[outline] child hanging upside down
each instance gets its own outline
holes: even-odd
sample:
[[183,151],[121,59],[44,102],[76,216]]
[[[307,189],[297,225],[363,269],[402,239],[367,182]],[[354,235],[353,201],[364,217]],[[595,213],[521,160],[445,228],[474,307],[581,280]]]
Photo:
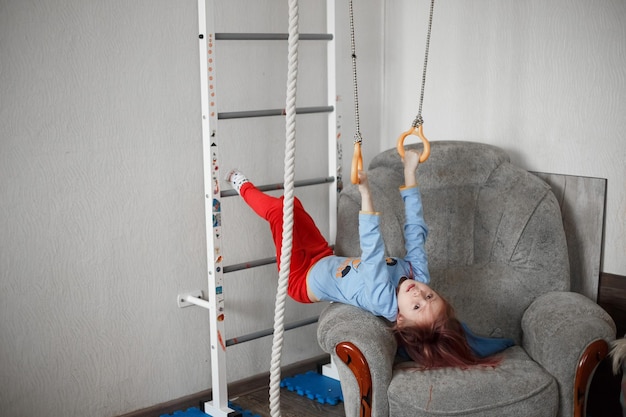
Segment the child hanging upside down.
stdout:
[[[403,258],[385,258],[384,245],[379,226],[381,216],[374,209],[366,173],[359,172],[359,189],[361,196],[361,210],[359,214],[360,258],[336,256],[315,224],[298,199],[294,199],[292,251],[288,293],[294,300],[304,303],[330,301],[348,304],[361,308],[395,323],[393,329],[400,347],[408,357],[424,368],[479,365],[493,366],[499,362],[499,358],[478,356],[468,342],[467,337],[491,353],[490,340],[465,333],[463,326],[455,316],[454,309],[446,300],[429,287],[430,278],[425,250],[425,242],[428,230],[424,220],[420,193],[417,185],[416,172],[419,162],[419,153],[409,149],[403,159],[405,183],[399,190],[405,204],[404,238],[407,255]],[[282,244],[283,199],[262,193],[240,171],[232,170],[226,179],[256,213],[269,222],[279,260]]]

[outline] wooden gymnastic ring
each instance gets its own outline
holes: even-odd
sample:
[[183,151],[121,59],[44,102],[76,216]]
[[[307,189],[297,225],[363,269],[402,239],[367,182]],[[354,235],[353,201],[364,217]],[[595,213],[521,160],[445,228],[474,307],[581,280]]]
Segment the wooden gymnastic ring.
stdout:
[[430,154],[430,144],[428,140],[425,136],[423,132],[423,125],[420,125],[418,128],[412,127],[408,130],[402,133],[399,137],[397,141],[397,151],[401,158],[404,158],[405,153],[404,146],[404,141],[406,137],[412,134],[418,136],[422,140],[423,146],[423,150],[420,156],[419,161],[421,163],[425,162],[428,158]]
[[351,168],[351,180],[352,184],[359,184],[358,172],[363,169],[363,164],[361,150],[361,142],[354,142],[354,151]]

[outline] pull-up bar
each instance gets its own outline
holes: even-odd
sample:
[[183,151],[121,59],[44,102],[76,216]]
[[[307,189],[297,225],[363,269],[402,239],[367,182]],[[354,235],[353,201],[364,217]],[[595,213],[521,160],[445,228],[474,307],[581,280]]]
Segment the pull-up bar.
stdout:
[[[285,116],[285,109],[265,109],[263,110],[253,110],[243,111],[221,112],[218,113],[218,120],[236,119],[245,118],[279,116]],[[334,106],[312,106],[310,107],[300,107],[296,109],[296,114],[330,113],[334,112]]]
[[[223,267],[223,273],[229,273],[238,271],[246,269],[249,269],[257,267],[271,264],[275,264],[277,261],[275,256],[273,257],[269,257],[231,265]],[[334,244],[330,246],[334,248]]]
[[[294,186],[297,187],[309,186],[314,185],[327,183],[331,183],[335,181],[335,176],[329,176],[327,177],[321,177],[303,180],[295,181]],[[268,191],[279,190],[284,188],[284,183],[275,183],[273,184],[269,184],[257,186],[258,189],[264,192]],[[220,196],[223,197],[237,196],[238,195],[236,191],[231,189],[232,190],[225,190],[221,191]]]
[[[287,33],[215,33],[215,39],[218,40],[288,40],[289,34]],[[299,40],[333,40],[333,35],[325,33],[308,33],[310,34],[301,33],[299,36]]]
[[228,273],[246,269],[254,268],[257,267],[271,264],[276,263],[276,256],[272,257],[264,258],[247,262],[226,266],[223,269],[223,273]]
[[[241,343],[258,339],[273,334],[274,330],[273,328],[269,329],[254,332],[249,334],[226,340],[225,344],[227,347],[230,346]],[[287,324],[284,327],[285,330],[289,330],[301,327],[318,322],[319,317],[314,317]]]

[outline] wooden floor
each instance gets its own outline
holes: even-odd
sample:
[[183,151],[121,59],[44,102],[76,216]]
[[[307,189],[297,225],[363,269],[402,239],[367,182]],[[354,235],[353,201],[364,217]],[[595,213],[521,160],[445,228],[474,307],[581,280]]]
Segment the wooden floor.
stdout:
[[[320,403],[302,396],[283,388],[281,391],[280,406],[282,417],[319,417],[323,416],[334,417],[345,417],[343,402],[334,406]],[[232,399],[232,401],[235,405],[262,417],[270,417],[269,404],[269,392],[267,387],[264,387]]]

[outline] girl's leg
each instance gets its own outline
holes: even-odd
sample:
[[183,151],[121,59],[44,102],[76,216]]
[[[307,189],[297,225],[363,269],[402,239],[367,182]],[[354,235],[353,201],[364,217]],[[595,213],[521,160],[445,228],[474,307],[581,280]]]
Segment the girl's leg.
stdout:
[[239,190],[239,194],[255,213],[264,219],[271,223],[271,222],[276,221],[277,212],[280,212],[281,218],[282,220],[282,199],[267,194],[261,191],[250,182],[246,182]]
[[[294,202],[291,270],[298,270],[302,267],[309,268],[308,262],[319,259],[320,255],[325,256],[333,253],[327,242],[309,214],[305,210],[299,199],[295,198]],[[280,260],[282,245],[283,221],[283,197],[278,198],[266,194],[257,189],[252,183],[248,182],[241,187],[240,194],[246,203],[261,217],[269,223],[276,249],[277,259]]]
[[[309,214],[305,210],[299,200],[295,198],[294,202],[292,250],[290,269],[289,295],[297,301],[302,302],[309,302],[306,290],[306,276],[309,268],[318,260],[333,253],[327,242]],[[227,178],[245,201],[257,214],[269,223],[275,246],[278,265],[279,267],[282,247],[283,217],[283,199],[268,195],[259,190],[240,173],[236,172],[238,182],[232,181],[232,175]]]

